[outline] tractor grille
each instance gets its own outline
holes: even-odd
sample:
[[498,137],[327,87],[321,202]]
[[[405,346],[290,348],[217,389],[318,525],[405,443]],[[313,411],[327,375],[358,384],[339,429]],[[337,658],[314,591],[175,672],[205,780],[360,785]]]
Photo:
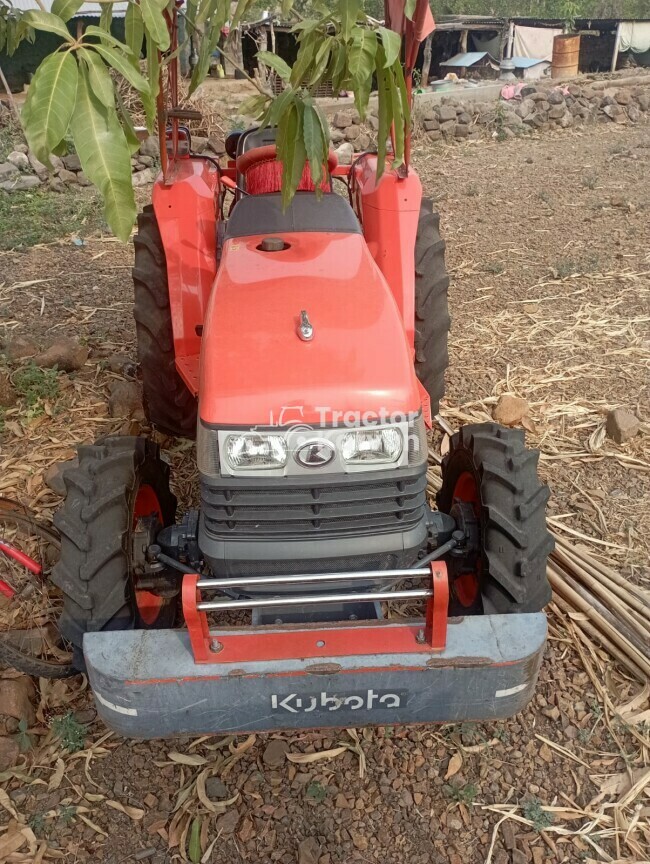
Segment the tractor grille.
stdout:
[[419,524],[424,517],[426,504],[426,476],[424,470],[419,475],[382,481],[360,482],[349,474],[341,485],[301,486],[291,485],[281,478],[263,488],[215,485],[204,477],[202,481],[202,510],[205,527],[211,536],[226,539],[248,538],[257,540],[273,538],[301,539],[326,537],[337,538],[407,531]]

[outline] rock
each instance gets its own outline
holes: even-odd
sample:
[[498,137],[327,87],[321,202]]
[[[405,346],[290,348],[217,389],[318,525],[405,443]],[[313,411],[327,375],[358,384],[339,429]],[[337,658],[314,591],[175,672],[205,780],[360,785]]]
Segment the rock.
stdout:
[[332,144],[338,144],[345,140],[345,136],[344,131],[335,127],[331,127],[330,132],[330,139]]
[[617,103],[625,106],[629,105],[632,100],[631,94],[629,90],[620,89],[615,92],[614,97]]
[[428,139],[433,142],[441,140],[442,136],[442,132],[438,129],[439,130],[433,130],[426,133]]
[[208,146],[208,138],[203,136],[197,135],[192,135],[192,151],[198,154],[202,154],[206,150]]
[[518,129],[523,126],[524,121],[520,118],[518,114],[514,112],[508,114],[504,121],[506,126],[511,129]]
[[33,725],[36,718],[34,709],[31,702],[35,692],[33,683],[28,676],[22,676],[17,678],[0,680],[0,715],[12,717],[19,721],[24,719],[29,726]]
[[445,134],[454,134],[456,127],[455,115],[454,118],[446,121],[441,121],[440,127],[440,131]]
[[529,413],[529,405],[525,399],[509,394],[502,394],[492,411],[493,419],[498,423],[508,426],[512,426],[520,422]]
[[641,117],[641,111],[637,107],[633,105],[629,105],[627,109],[627,114],[630,121],[635,123],[639,121]]
[[379,120],[377,116],[371,114],[368,118],[368,122],[371,127],[374,131],[378,131],[379,127]]
[[347,140],[351,141],[355,141],[361,132],[360,126],[355,124],[351,124],[345,128],[345,136]]
[[455,137],[460,138],[464,138],[468,136],[469,128],[467,125],[461,124],[457,124],[454,131]]
[[47,468],[43,475],[43,481],[46,486],[57,495],[64,498],[67,490],[63,479],[65,471],[69,468],[78,467],[78,460],[75,456],[75,458],[61,462],[54,463]]
[[54,192],[59,193],[63,193],[67,191],[67,185],[57,177],[51,177],[48,183],[48,189]]
[[341,129],[345,129],[351,125],[353,125],[353,120],[352,113],[348,111],[339,111],[334,114],[332,122],[335,127]]
[[12,163],[10,162],[0,163],[0,182],[4,182],[11,179],[15,177],[19,174],[19,169]]
[[583,89],[579,86],[574,84],[570,84],[567,89],[568,89],[570,95],[575,98],[579,98],[583,96]]
[[462,111],[457,117],[457,123],[464,125],[468,125],[472,122],[472,118],[470,114],[464,111]]
[[123,354],[111,354],[102,361],[102,366],[112,372],[118,374],[123,374],[131,377],[135,377],[137,369],[136,364],[131,358]]
[[539,100],[536,105],[537,112],[541,112],[545,113],[550,110],[550,103],[546,100]]
[[4,736],[0,736],[0,772],[4,772],[14,767],[18,760],[20,753],[19,745],[16,739]]
[[357,152],[362,152],[368,149],[370,145],[370,137],[367,133],[362,132],[357,138],[355,142],[355,148]]
[[57,176],[60,181],[66,184],[77,184],[77,174],[65,168],[61,168],[58,173]]
[[352,144],[346,141],[339,146],[335,151],[340,165],[351,165],[354,153],[354,148]]
[[534,88],[534,92],[529,94],[525,94],[524,92],[526,88],[523,88],[521,92],[522,96],[529,95],[532,100],[536,102],[544,101],[545,102],[547,101],[546,97],[546,93],[538,91]]
[[542,127],[546,122],[546,116],[536,112],[526,117],[523,122],[527,125],[538,129]]
[[14,149],[19,152],[27,154],[29,149],[27,144],[25,143],[19,143],[15,145]]
[[650,95],[645,93],[637,95],[637,102],[639,107],[641,111],[645,112],[650,110]]
[[0,408],[6,408],[13,407],[16,403],[18,397],[16,391],[15,391],[7,373],[0,370]]
[[[28,161],[31,168],[41,180],[47,179],[52,173],[48,167],[37,159],[31,151],[28,154]],[[63,167],[61,160],[57,157],[51,154],[50,159],[54,170],[57,170]]]
[[83,187],[87,187],[91,185],[91,181],[87,177],[83,171],[79,171],[76,176],[78,184]]
[[298,845],[298,864],[319,864],[321,849],[319,842],[315,837],[310,837],[301,841]]
[[566,113],[566,109],[564,104],[554,104],[550,109],[548,115],[549,119],[554,120],[558,120],[562,118]]
[[62,163],[66,170],[71,171],[80,171],[82,167],[79,157],[76,153],[72,153],[61,157]]
[[17,335],[5,344],[4,351],[5,355],[10,362],[14,362],[36,355],[40,347],[35,340],[28,336]]
[[608,412],[606,423],[606,435],[618,444],[621,444],[636,436],[640,429],[640,421],[634,414],[623,408],[618,408]]
[[144,167],[152,167],[155,161],[153,157],[147,156],[138,156],[138,162]]
[[36,176],[30,175],[22,175],[18,174],[13,178],[4,182],[0,183],[0,188],[9,193],[31,190],[40,186],[41,182]]
[[537,93],[537,88],[533,85],[526,85],[521,89],[520,94],[523,98],[529,97]]
[[574,122],[574,119],[570,113],[565,113],[560,119],[558,125],[562,128],[568,128],[572,126]]
[[88,348],[80,344],[76,339],[61,337],[51,344],[46,350],[34,357],[34,363],[43,368],[52,368],[56,366],[59,371],[70,372],[77,371],[83,367],[88,358],[89,352]]
[[432,131],[439,130],[440,124],[437,118],[429,119],[423,121],[423,126],[426,131]]
[[154,182],[156,178],[156,174],[153,168],[147,167],[133,176],[132,181],[134,187],[144,186]]
[[[216,136],[213,136],[208,139],[208,148],[217,155],[220,156],[225,154],[225,144],[223,139]],[[140,150],[141,155],[146,155],[156,157],[160,154],[157,150],[155,154],[149,153],[143,153],[142,148]]]
[[454,107],[449,105],[440,105],[439,110],[439,118],[441,123],[453,120],[455,123],[456,117],[456,111]]
[[546,98],[549,104],[557,106],[560,105],[564,105],[565,101],[565,97],[559,89],[555,89],[549,91]]
[[[140,155],[149,156],[156,158],[160,156],[160,150],[158,137],[154,135],[150,135],[141,143],[138,151]],[[209,143],[213,140],[210,138]],[[221,151],[225,153],[225,150]]]
[[263,758],[263,763],[269,767],[282,767],[285,763],[285,755],[290,749],[288,742],[282,739],[272,739],[267,745],[264,751]]
[[220,777],[212,776],[207,779],[205,785],[206,793],[211,800],[222,800],[230,798],[230,794],[228,789]]
[[235,809],[231,809],[221,816],[216,821],[216,827],[217,833],[230,834],[234,833],[235,830],[239,821],[239,812]]
[[624,109],[617,105],[605,105],[602,110],[607,116],[615,122],[625,122],[626,116]]
[[515,114],[523,119],[533,113],[535,109],[535,102],[529,98],[525,98],[515,109]]
[[22,172],[29,171],[30,167],[28,156],[22,152],[15,150],[8,154],[7,160]]
[[111,383],[109,391],[109,413],[111,417],[127,419],[144,419],[144,413],[142,403],[141,385],[135,381],[118,380]]

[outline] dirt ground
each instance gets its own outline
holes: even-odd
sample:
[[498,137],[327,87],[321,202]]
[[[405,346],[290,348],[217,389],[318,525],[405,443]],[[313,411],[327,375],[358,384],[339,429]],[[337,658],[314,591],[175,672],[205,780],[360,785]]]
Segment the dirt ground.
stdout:
[[[646,860],[650,837],[637,827],[648,820],[650,800],[638,796],[635,827],[614,821],[631,817],[612,810],[612,777],[627,779],[626,770],[648,769],[649,753],[636,734],[604,708],[592,675],[606,668],[600,656],[581,657],[561,620],[552,614],[550,637],[536,696],[523,714],[504,722],[409,729],[388,727],[351,731],[142,743],[110,736],[96,719],[83,678],[41,685],[39,708],[19,771],[0,773],[0,820],[27,820],[37,846],[47,848],[46,860],[123,862],[189,860],[192,828],[198,821],[205,861],[304,864],[383,861],[416,864],[508,864]],[[607,410],[621,405],[650,420],[650,142],[647,129],[613,127],[432,149],[416,144],[415,161],[427,193],[436,200],[447,245],[453,325],[448,392],[441,414],[453,426],[469,420],[487,420],[500,393],[523,395],[531,405],[528,441],[542,450],[540,471],[551,487],[550,525],[569,539],[587,539],[590,550],[647,590],[650,586],[650,462],[647,431],[620,447],[604,437],[603,424]],[[107,387],[122,374],[110,371],[112,354],[135,358],[130,275],[132,248],[96,235],[0,254],[0,336],[76,334],[90,347],[90,359],[81,373],[59,376],[58,390],[29,412],[22,402],[6,411],[0,441],[0,490],[49,517],[60,500],[42,484],[43,471],[55,460],[69,456],[79,441],[135,425],[107,417]],[[163,442],[176,469],[179,496],[187,503],[193,495],[191,446],[167,440]],[[294,765],[282,752],[319,754],[340,742],[351,746],[340,756]],[[610,665],[606,680],[621,701],[634,693]],[[72,709],[73,729],[52,731],[51,722]],[[71,754],[76,736],[85,737],[85,748]]]

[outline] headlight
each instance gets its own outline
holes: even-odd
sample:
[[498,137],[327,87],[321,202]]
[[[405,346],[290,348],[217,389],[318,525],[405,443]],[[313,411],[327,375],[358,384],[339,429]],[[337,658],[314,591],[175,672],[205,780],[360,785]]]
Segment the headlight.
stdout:
[[240,434],[228,436],[226,440],[226,457],[232,469],[247,470],[257,469],[259,470],[284,468],[287,461],[287,446],[284,437],[277,435],[271,435],[255,433]]
[[345,463],[350,465],[369,464],[382,464],[398,462],[403,448],[403,436],[401,430],[397,428],[381,428],[379,429],[361,429],[349,432],[343,437],[341,445],[341,454]]

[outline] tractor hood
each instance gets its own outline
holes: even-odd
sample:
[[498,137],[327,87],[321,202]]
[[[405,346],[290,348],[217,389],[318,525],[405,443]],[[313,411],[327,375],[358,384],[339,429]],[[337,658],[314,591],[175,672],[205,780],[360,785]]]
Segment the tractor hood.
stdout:
[[[201,360],[200,415],[203,423],[232,426],[342,423],[344,418],[408,414],[420,410],[421,401],[411,355],[397,306],[361,235],[299,231],[283,234],[284,248],[279,251],[264,251],[262,234],[226,240],[204,325]],[[300,338],[301,312],[314,331],[311,339]]]

